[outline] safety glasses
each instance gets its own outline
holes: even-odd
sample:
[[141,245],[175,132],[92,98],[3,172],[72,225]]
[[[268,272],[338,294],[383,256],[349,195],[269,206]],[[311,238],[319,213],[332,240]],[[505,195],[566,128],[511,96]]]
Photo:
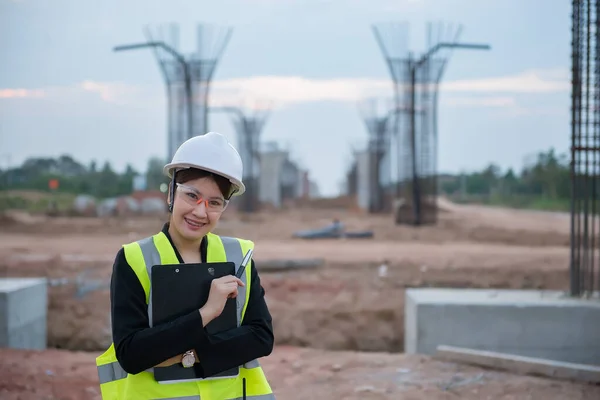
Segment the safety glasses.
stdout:
[[221,197],[213,197],[206,199],[204,197],[198,190],[193,187],[188,186],[180,183],[176,183],[177,191],[181,194],[181,198],[188,204],[192,206],[197,206],[204,202],[207,212],[220,212],[224,211],[228,203],[229,202]]

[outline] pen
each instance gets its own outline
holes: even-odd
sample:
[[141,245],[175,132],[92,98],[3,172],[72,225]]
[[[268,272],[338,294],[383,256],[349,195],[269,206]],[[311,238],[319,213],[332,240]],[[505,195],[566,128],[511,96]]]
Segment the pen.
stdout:
[[251,258],[253,253],[253,249],[249,249],[241,263],[240,267],[235,276],[239,279],[241,279],[246,267]]

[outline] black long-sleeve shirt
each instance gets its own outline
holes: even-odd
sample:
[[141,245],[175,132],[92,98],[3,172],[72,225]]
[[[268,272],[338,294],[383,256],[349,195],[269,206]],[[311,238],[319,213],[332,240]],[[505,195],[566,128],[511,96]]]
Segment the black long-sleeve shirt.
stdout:
[[[136,374],[152,367],[172,357],[194,349],[198,355],[203,377],[207,377],[271,353],[274,342],[272,319],[264,298],[265,293],[253,260],[251,266],[251,278],[248,302],[241,326],[221,333],[209,335],[204,329],[201,315],[197,310],[164,324],[150,327],[144,290],[135,273],[126,261],[124,250],[120,249],[115,259],[111,281],[111,316],[113,340],[118,361],[126,372]],[[179,262],[183,264],[183,260],[168,233],[168,225],[164,225],[163,231],[173,246]],[[206,262],[207,241],[203,240],[200,247],[202,262]]]

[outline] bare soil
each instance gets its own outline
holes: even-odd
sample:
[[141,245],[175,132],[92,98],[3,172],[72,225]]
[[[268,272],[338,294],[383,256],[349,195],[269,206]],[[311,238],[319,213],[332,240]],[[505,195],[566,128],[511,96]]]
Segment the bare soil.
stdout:
[[[486,399],[595,400],[600,398],[600,386],[596,386],[517,375],[438,361],[422,356],[396,354],[319,351],[313,349],[279,346],[270,356],[260,360],[278,400],[331,399],[361,400],[370,399],[425,399],[430,400],[453,399],[476,400]],[[100,400],[99,388],[94,359],[97,353],[74,352],[61,350],[31,351],[8,349],[0,349],[0,397],[4,400]]]

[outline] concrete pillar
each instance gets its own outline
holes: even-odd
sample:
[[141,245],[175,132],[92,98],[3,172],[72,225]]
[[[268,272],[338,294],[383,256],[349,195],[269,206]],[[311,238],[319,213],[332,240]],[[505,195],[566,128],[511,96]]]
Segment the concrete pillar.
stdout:
[[282,167],[280,180],[282,187],[282,199],[294,199],[298,197],[301,190],[301,175],[299,169],[296,164],[286,157]]
[[4,347],[24,349],[45,349],[47,342],[47,283],[45,278],[0,278],[0,347]]
[[301,181],[302,187],[301,196],[304,200],[308,200],[311,196],[310,195],[310,183],[309,175],[308,171],[304,170],[301,173],[302,180]]
[[390,185],[391,181],[391,154],[389,148],[382,158],[379,168],[379,175],[380,179],[379,181],[382,187],[386,187]]
[[265,203],[269,203],[278,208],[281,206],[281,200],[282,196],[281,191],[281,176],[284,162],[287,158],[287,152],[278,150],[271,150],[262,153],[260,159],[259,194],[259,200]]
[[433,354],[438,345],[445,345],[505,353],[521,356],[542,358],[558,361],[585,364],[600,365],[600,299],[573,299],[557,291],[463,289],[407,289],[405,300],[405,353]]
[[367,211],[369,209],[371,198],[371,182],[370,184],[371,176],[370,156],[369,151],[365,150],[356,152],[355,155],[357,163],[357,198],[358,206],[363,210]]

